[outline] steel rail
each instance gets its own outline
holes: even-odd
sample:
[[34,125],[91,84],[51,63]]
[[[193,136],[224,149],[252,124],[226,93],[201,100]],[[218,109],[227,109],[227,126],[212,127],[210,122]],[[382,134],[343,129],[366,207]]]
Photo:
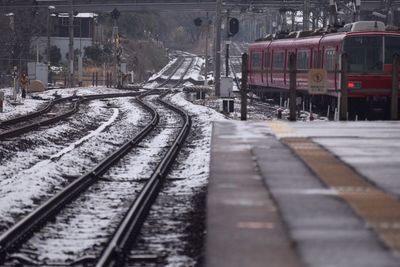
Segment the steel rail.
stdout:
[[51,100],[51,101],[47,103],[47,104],[44,108],[34,112],[24,115],[20,116],[10,119],[2,121],[0,121],[0,126],[12,125],[13,124],[29,119],[40,116],[41,115],[47,112],[56,104],[60,102],[71,100],[77,97],[72,96],[70,97],[68,97]]
[[35,229],[39,229],[47,221],[58,213],[62,207],[74,199],[87,189],[90,186],[100,179],[103,174],[114,164],[134,147],[150,133],[158,123],[159,119],[159,116],[155,109],[149,106],[140,99],[136,100],[147,110],[152,114],[152,119],[148,125],[137,135],[132,139],[124,144],[121,148],[114,152],[91,170],[77,179],[37,208],[37,209],[21,220],[0,236],[0,264],[4,263],[7,253],[14,250],[18,245],[29,237]]
[[113,266],[121,266],[125,260],[127,252],[130,246],[135,240],[139,233],[144,220],[148,213],[152,204],[157,196],[168,172],[185,141],[191,127],[191,119],[187,112],[159,98],[158,101],[169,108],[180,114],[184,119],[184,124],[179,134],[166,154],[142,189],[138,196],[132,204],[128,211],[100,256],[96,264],[96,267]]
[[194,56],[193,58],[192,56],[190,64],[188,66],[181,77],[178,81],[178,82],[172,86],[174,88],[178,87],[180,85],[184,79],[184,78],[188,72],[191,68],[191,67],[193,64],[195,60]]
[[[77,98],[77,100],[74,104],[72,108],[66,112],[59,115],[46,120],[36,122],[7,130],[0,133],[0,140],[3,140],[10,137],[14,137],[22,134],[36,129],[42,126],[52,124],[52,123],[60,121],[65,118],[77,112],[78,110],[79,105],[82,100],[82,99]],[[42,113],[37,116],[29,117],[28,119],[36,118],[43,114],[44,113]],[[20,120],[16,122],[22,122],[23,120]],[[21,117],[17,118],[21,119]]]
[[74,96],[63,98],[57,99],[49,103],[44,109],[22,116],[5,121],[0,124],[0,126],[6,125],[10,125],[21,122],[38,117],[49,111],[55,104],[66,101],[75,99],[77,100],[74,104],[73,108],[64,113],[49,119],[44,120],[25,125],[12,129],[0,132],[0,140],[4,140],[5,138],[14,137],[22,134],[36,129],[42,126],[48,125],[62,120],[70,116],[78,111],[79,104],[82,102],[98,99],[121,97],[136,96],[140,94],[139,92],[131,92],[122,94],[118,93],[112,94],[90,95],[84,96]]
[[[183,57],[181,61],[178,64],[168,76],[169,77],[162,82],[162,83],[157,86],[157,88],[159,88],[165,85],[169,82],[170,82],[173,75],[180,69],[183,64],[185,60],[185,57]],[[160,76],[159,78],[161,78]]]

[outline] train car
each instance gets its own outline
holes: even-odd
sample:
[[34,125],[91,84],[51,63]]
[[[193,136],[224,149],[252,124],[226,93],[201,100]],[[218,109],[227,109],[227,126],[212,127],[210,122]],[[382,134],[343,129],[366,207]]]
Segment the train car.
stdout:
[[[249,68],[248,83],[251,90],[261,97],[286,97],[289,87],[289,78],[288,63],[289,53],[296,53],[297,62],[297,78],[296,82],[298,95],[318,108],[323,109],[329,105],[332,112],[337,105],[340,87],[341,55],[347,53],[349,111],[350,118],[358,117],[360,119],[372,119],[376,116],[387,117],[390,109],[390,95],[392,83],[392,69],[393,55],[400,52],[400,31],[388,31],[382,22],[372,21],[361,21],[348,24],[334,33],[318,32],[295,32],[283,36],[271,35],[249,45]],[[313,68],[324,68],[327,72],[327,93],[323,95],[308,96],[308,71]]]

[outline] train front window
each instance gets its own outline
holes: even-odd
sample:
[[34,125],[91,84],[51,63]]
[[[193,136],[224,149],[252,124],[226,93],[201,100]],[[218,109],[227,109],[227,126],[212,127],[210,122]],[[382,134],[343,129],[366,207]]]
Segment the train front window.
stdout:
[[397,53],[400,55],[400,37],[385,37],[385,64],[392,64],[393,62],[393,56],[396,52]]
[[345,39],[344,44],[344,50],[348,56],[348,72],[359,73],[374,73],[383,71],[383,41],[382,37],[376,36],[369,36],[367,37],[352,37]]

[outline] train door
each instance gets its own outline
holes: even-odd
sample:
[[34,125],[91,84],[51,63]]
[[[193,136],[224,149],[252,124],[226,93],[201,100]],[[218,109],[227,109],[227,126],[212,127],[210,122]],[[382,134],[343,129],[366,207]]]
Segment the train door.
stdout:
[[311,53],[310,49],[306,48],[301,48],[296,52],[297,56],[297,83],[299,87],[299,89],[303,89],[307,88],[308,80],[308,71],[310,67],[310,63]]
[[271,72],[273,72],[272,78],[271,80],[275,87],[284,87],[284,81],[285,73],[284,75],[285,69],[285,50],[274,50],[271,55],[272,55],[272,68]]
[[254,51],[251,53],[250,60],[250,66],[251,74],[250,81],[254,84],[260,85],[261,83],[262,77],[262,51]]
[[336,71],[337,73],[336,54],[336,47],[324,47],[323,50],[323,56],[322,61],[323,67],[327,72],[327,82],[328,90],[332,90],[336,89],[336,80],[337,76]]

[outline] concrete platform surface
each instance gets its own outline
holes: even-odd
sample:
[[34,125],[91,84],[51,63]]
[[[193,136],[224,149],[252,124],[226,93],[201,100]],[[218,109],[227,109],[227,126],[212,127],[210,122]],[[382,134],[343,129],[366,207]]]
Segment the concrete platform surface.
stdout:
[[[388,244],[363,216],[351,201],[355,192],[349,197],[340,193],[338,188],[331,185],[321,178],[309,163],[296,152],[296,142],[292,147],[284,140],[298,140],[295,138],[305,138],[333,155],[340,164],[351,166],[349,170],[361,175],[371,186],[397,197],[400,192],[400,152],[400,122],[302,122],[290,123],[274,121],[270,122],[247,122],[229,121],[214,123],[211,157],[210,176],[207,203],[207,221],[206,266],[252,266],[373,267],[389,267],[400,266],[399,252]],[[393,227],[389,232],[395,236],[391,240],[400,240],[400,230]],[[308,147],[303,147],[303,156],[307,154]],[[346,177],[336,177],[346,182]],[[366,197],[358,192],[356,196]],[[395,203],[399,198],[392,198]],[[399,225],[394,220],[393,225]]]

